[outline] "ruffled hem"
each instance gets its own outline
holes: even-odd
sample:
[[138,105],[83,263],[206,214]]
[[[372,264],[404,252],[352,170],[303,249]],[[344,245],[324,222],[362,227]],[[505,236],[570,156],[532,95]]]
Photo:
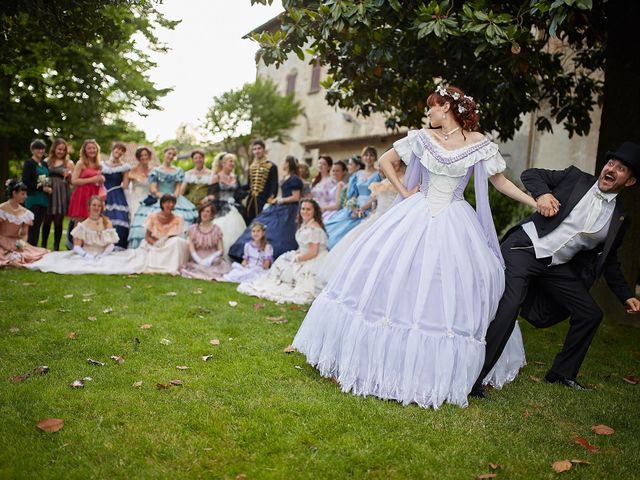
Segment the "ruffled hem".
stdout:
[[409,164],[412,154],[419,158],[421,163],[432,173],[451,177],[460,177],[466,174],[468,168],[481,161],[485,161],[485,167],[489,176],[505,171],[506,163],[501,155],[497,144],[486,139],[471,145],[449,151],[445,149],[432,140],[423,130],[410,130],[406,137],[394,142],[393,147],[405,164]]

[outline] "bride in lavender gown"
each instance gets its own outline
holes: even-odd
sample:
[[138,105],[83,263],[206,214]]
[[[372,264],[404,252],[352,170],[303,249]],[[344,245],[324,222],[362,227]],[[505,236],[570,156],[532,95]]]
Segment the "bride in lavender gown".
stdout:
[[[427,115],[434,130],[411,131],[381,158],[381,165],[389,180],[400,193],[398,202],[354,241],[345,254],[351,260],[336,268],[326,287],[314,302],[292,343],[324,377],[334,377],[344,392],[395,400],[404,404],[415,403],[424,408],[438,408],[445,402],[463,406],[481,369],[485,353],[485,332],[494,315],[504,288],[504,267],[488,202],[487,179],[503,194],[535,208],[535,202],[502,175],[505,163],[496,145],[475,130],[478,120],[475,102],[455,87],[441,87],[427,99],[429,110]],[[485,380],[497,387],[513,379],[525,362],[521,333],[516,327],[502,358]],[[476,195],[476,211],[465,201],[462,193],[473,173]],[[408,165],[403,185],[391,164],[399,159]]]

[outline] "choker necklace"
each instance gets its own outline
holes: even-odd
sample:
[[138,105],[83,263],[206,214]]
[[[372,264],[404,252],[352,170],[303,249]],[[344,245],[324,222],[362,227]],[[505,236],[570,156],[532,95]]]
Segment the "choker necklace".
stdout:
[[452,130],[446,133],[442,133],[444,140],[446,141],[448,140],[450,135],[451,135],[461,129],[459,128],[461,127],[457,127]]

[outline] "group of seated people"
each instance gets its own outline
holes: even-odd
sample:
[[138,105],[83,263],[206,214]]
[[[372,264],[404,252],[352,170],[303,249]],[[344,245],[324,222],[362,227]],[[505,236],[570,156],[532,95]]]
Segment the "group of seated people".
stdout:
[[[242,213],[244,207],[235,194],[239,186],[234,174],[235,157],[228,154],[219,157],[213,172],[204,168],[204,154],[199,151],[193,153],[194,169],[185,173],[172,165],[176,149],[166,149],[162,166],[150,170],[151,151],[144,146],[136,151],[137,165],[132,169],[116,164],[124,152],[124,146],[117,143],[109,163],[98,170],[94,168],[99,149],[94,141],[86,141],[72,173],[67,175],[72,187],[68,211],[73,221],[69,228],[73,246],[70,251],[51,251],[37,246],[38,240],[31,231],[36,225],[36,217],[42,210],[27,208],[31,191],[27,183],[16,179],[7,183],[8,200],[0,205],[0,266],[23,266],[30,269],[63,274],[168,274],[204,280],[237,282],[239,292],[283,303],[309,304],[328,280],[334,268],[343,261],[349,247],[361,232],[392,205],[397,193],[375,168],[377,153],[373,147],[365,148],[361,157],[352,157],[347,164],[321,155],[318,164],[318,172],[312,182],[298,176],[300,165],[293,157],[287,157],[281,165],[282,179],[279,185],[279,195],[268,198],[266,207],[246,226]],[[41,164],[36,160],[37,183],[34,195],[48,196],[51,204],[55,203],[49,182],[43,181]],[[104,176],[115,172],[121,175],[103,195]],[[85,201],[84,219],[77,205],[81,198]],[[109,198],[113,191],[119,192],[118,199]],[[73,183],[73,179],[90,181]]]

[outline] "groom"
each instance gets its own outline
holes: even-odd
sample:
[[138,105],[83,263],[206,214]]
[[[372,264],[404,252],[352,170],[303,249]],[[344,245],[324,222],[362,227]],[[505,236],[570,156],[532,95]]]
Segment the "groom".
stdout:
[[482,382],[498,360],[512,332],[519,313],[534,326],[541,328],[552,326],[570,316],[570,325],[563,347],[545,377],[545,381],[580,390],[585,389],[575,379],[602,317],[602,312],[588,291],[600,275],[604,275],[609,287],[630,313],[640,313],[640,302],[633,294],[620,269],[617,252],[629,223],[627,216],[616,196],[625,188],[632,187],[640,178],[640,145],[626,141],[616,152],[607,152],[607,162],[597,178],[572,166],[562,171],[531,169],[524,171],[521,178],[524,185],[537,201],[538,211],[524,220],[506,234],[501,249],[506,266],[505,277],[505,290],[498,307],[495,318],[489,327],[486,336],[486,353],[484,366],[471,392],[472,396],[484,398]]

